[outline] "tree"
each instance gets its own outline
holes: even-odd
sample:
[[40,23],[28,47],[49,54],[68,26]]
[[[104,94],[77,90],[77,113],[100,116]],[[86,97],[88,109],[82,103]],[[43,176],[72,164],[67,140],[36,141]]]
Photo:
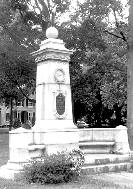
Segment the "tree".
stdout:
[[[6,79],[7,77],[7,81],[16,85],[16,90],[21,89],[22,91],[22,86],[29,84],[31,80],[35,79],[35,66],[33,63],[33,61],[30,56],[30,52],[31,52],[39,47],[37,43],[36,45],[35,39],[37,39],[38,38],[34,37],[39,35],[38,31],[32,28],[30,24],[28,25],[29,20],[25,21],[25,18],[21,17],[22,12],[20,15],[19,9],[15,8],[12,3],[12,2],[8,1],[4,2],[3,0],[0,5],[1,12],[0,17],[1,32],[0,33],[0,64],[0,72],[3,76],[3,73]],[[21,6],[21,9],[23,10],[27,8],[26,6]]]
[[[35,65],[31,56],[30,57],[30,53],[38,49],[39,47],[40,40],[44,40],[46,38],[45,33],[48,25],[52,23],[50,18],[51,14],[54,14],[53,8],[56,7],[57,14],[64,12],[69,6],[69,1],[59,0],[54,0],[52,4],[47,0],[47,4],[42,0],[35,0],[34,2],[30,0],[8,0],[6,1],[1,1],[0,6],[0,24],[1,28],[0,35],[0,45],[1,73],[6,75],[10,81],[16,84],[17,89],[19,88],[22,93],[23,90],[21,86],[27,86],[30,84],[35,82]],[[41,30],[38,30],[38,24],[41,28]]]
[[[105,1],[103,2],[93,0],[95,1],[87,1],[84,3],[79,5],[79,10],[73,15],[70,23],[62,24],[65,30],[60,32],[61,37],[65,39],[66,47],[75,50],[71,57],[70,68],[72,89],[73,95],[73,99],[75,107],[75,115],[78,115],[78,119],[88,114],[88,122],[92,122],[92,118],[95,125],[100,126],[103,118],[102,112],[105,112],[104,109],[109,109],[110,113],[108,119],[113,116],[114,110],[116,113],[116,125],[121,123],[122,115],[126,108],[126,66],[126,53],[127,53],[125,41],[120,39],[126,39],[122,35],[118,35],[119,33],[117,30],[116,25],[114,28],[110,28],[102,19],[107,19],[107,15],[110,13],[111,9],[115,15],[121,7],[121,5],[118,1],[115,7],[113,3],[115,2]],[[119,31],[121,31],[120,28],[124,27],[127,29],[126,23],[119,22]],[[76,113],[77,106],[84,107],[80,113],[82,114]],[[102,2],[105,6],[99,6]],[[121,114],[121,119],[120,117],[118,113],[119,111]],[[117,7],[118,9],[113,10]]]
[[128,89],[127,96],[128,94],[127,109],[127,121],[128,129],[129,143],[132,150],[133,146],[133,19],[132,21],[133,14],[133,2],[131,1],[129,1],[130,8],[129,9],[129,16],[128,20],[129,24],[129,29],[128,46],[128,75],[127,79],[128,85]]
[[[47,1],[47,5],[43,0],[35,0],[34,2],[30,0],[9,0],[5,1],[1,1],[0,4],[0,90],[1,88],[0,97],[1,101],[6,102],[6,105],[11,107],[11,116],[12,112],[13,101],[19,98],[25,97],[32,101],[35,99],[29,99],[29,94],[35,91],[35,87],[36,65],[30,54],[32,52],[38,49],[40,41],[46,39],[45,32],[48,26],[49,25],[53,24],[54,19],[55,15],[54,11],[52,10],[55,6],[58,14],[65,11],[69,7],[69,3],[63,0],[59,1],[55,0],[51,5],[49,1]],[[12,124],[12,117],[10,123]],[[52,15],[52,21],[50,17],[51,17]]]
[[[30,91],[31,93],[31,88],[33,89],[35,84],[35,64],[33,64],[33,61],[29,55],[29,54],[33,49],[37,49],[38,45],[34,42],[35,38],[35,35],[33,38],[33,33],[38,32],[37,30],[32,30],[26,21],[22,20],[21,15],[20,17],[20,12],[12,6],[11,1],[1,1],[0,4],[0,28],[1,26],[0,35],[0,92],[0,97],[1,101],[4,101],[6,106],[10,106],[10,124],[12,127],[12,121],[13,109],[14,101],[18,99],[18,98],[22,99],[22,92],[28,99],[28,95]],[[31,82],[33,84],[31,87]]]

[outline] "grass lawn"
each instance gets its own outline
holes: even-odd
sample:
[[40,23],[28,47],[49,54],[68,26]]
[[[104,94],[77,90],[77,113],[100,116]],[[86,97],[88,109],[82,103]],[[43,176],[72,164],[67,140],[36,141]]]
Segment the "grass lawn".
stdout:
[[0,189],[45,189],[43,188],[48,189],[123,189],[132,189],[128,187],[123,187],[118,185],[112,184],[114,183],[108,183],[97,179],[96,180],[94,175],[92,176],[87,176],[83,175],[75,181],[69,183],[59,184],[49,184],[45,185],[33,184],[26,184],[21,182],[17,182],[8,180],[0,179]]
[[80,177],[75,181],[69,183],[59,184],[46,184],[48,185],[31,184],[29,185],[24,183],[12,181],[8,180],[0,179],[0,189],[123,189],[132,189],[128,187],[123,187],[118,185],[112,184],[114,183],[109,183],[96,179],[95,180],[95,176],[87,176],[83,175]]
[[[107,183],[106,181],[102,181],[96,178],[95,175],[81,175],[78,179],[72,182],[63,184],[56,184],[50,185],[52,184],[43,185],[31,184],[29,185],[22,182],[11,181],[9,180],[0,179],[0,189],[122,189],[122,186],[119,186],[112,183]],[[8,134],[1,134],[0,132],[0,166],[4,164],[8,161],[9,157],[9,139]],[[124,187],[124,189],[130,189],[132,188],[127,187]]]

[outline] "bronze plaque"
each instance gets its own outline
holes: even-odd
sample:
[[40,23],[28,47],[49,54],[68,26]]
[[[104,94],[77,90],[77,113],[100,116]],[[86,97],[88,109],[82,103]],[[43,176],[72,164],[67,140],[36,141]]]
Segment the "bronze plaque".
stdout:
[[61,93],[59,93],[56,97],[56,108],[57,112],[59,115],[63,115],[65,111],[65,96]]

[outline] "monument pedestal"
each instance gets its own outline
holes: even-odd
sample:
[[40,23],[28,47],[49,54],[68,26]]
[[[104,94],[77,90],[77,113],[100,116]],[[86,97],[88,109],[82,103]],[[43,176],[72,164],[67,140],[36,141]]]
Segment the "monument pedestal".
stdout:
[[[6,165],[3,165],[0,169],[0,176],[1,178],[10,179],[14,179],[16,175],[17,174],[22,170],[24,165],[25,165],[31,160],[34,158],[38,158],[42,156],[53,154],[55,154],[59,152],[64,152],[66,153],[79,148],[79,143],[78,145],[79,137],[78,130],[71,121],[56,120],[54,121],[46,120],[48,121],[42,121],[40,125],[35,125],[31,130],[27,130],[23,128],[19,128],[12,131],[10,131],[9,138],[10,138],[9,147],[9,151],[10,156],[8,161]],[[63,123],[66,128],[61,128],[61,127]],[[56,130],[58,124],[59,128],[57,129]],[[56,126],[54,125],[57,124]]]
[[38,144],[45,145],[45,153],[51,155],[49,154],[65,151],[63,152],[68,152],[73,150],[74,149],[78,149],[79,136],[78,131],[78,130],[71,120],[45,120],[41,121],[36,125],[35,125],[33,129],[34,133],[34,143],[38,145]]
[[62,120],[55,119],[57,120],[40,120],[36,121],[35,126],[33,128],[34,131],[38,131],[38,130],[42,131],[46,131],[49,130],[47,131],[54,130],[66,130],[64,129],[69,130],[67,129],[71,130],[72,129],[77,130],[77,126],[74,124],[72,120],[68,120],[60,119]]
[[1,178],[10,179],[14,179],[16,174],[17,174],[22,170],[24,165],[31,159],[28,149],[28,145],[32,143],[33,141],[33,132],[30,130],[28,130],[23,128],[19,128],[14,130],[13,130],[9,132],[9,159],[6,165],[4,165],[1,167],[0,168],[0,176]]

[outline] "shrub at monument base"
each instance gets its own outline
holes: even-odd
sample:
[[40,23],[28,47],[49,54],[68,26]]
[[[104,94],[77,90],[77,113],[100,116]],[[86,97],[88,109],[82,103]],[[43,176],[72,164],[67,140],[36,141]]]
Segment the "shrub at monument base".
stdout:
[[16,118],[13,124],[13,128],[16,129],[20,127],[21,127],[21,123],[19,119],[17,118]]
[[84,157],[82,153],[78,150],[75,150],[68,154],[63,152],[61,153],[55,154],[48,156],[42,157],[29,162],[29,164],[25,166],[22,173],[21,174],[21,179],[28,183],[39,183],[43,184],[48,183],[52,183],[56,184],[57,183],[68,182],[79,176],[82,165],[84,162]]

